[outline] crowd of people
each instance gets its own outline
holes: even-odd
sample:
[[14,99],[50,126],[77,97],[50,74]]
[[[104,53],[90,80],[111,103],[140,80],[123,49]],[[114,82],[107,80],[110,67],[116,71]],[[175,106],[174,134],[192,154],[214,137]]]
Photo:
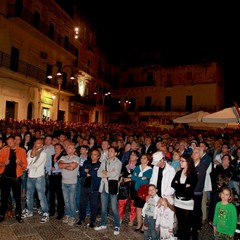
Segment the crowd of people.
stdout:
[[[0,185],[1,191],[0,222],[4,221],[6,216],[15,207],[15,218],[19,223],[23,223],[25,218],[32,217],[34,213],[34,207],[38,208],[41,223],[47,223],[51,216],[71,226],[84,224],[89,214],[88,227],[93,228],[97,232],[108,228],[107,215],[112,213],[114,222],[113,235],[119,235],[123,219],[127,217],[130,228],[136,223],[135,231],[143,234],[145,240],[156,239],[198,239],[198,234],[204,223],[212,224],[214,234],[216,239],[233,239],[236,230],[239,213],[238,199],[240,187],[240,144],[239,129],[220,129],[208,131],[200,131],[188,129],[172,129],[168,130],[155,127],[111,124],[67,123],[35,120],[7,121],[1,120],[0,125]],[[147,186],[147,193],[144,199],[139,193],[143,185]],[[97,214],[101,215],[100,225],[96,226]],[[22,197],[26,197],[26,202],[22,207]],[[129,210],[126,215],[127,206]]]

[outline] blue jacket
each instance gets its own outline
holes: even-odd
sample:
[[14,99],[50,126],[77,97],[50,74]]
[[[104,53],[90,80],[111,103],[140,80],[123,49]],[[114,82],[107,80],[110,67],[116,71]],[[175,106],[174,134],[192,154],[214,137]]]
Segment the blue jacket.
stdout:
[[84,161],[83,165],[80,169],[80,176],[84,178],[83,179],[82,183],[84,184],[85,180],[87,176],[87,173],[83,170],[88,169],[89,169],[89,172],[88,172],[91,176],[92,177],[91,186],[91,190],[94,191],[98,191],[100,186],[101,178],[97,176],[97,172],[101,164],[101,162],[99,161],[94,164],[93,165],[91,160],[87,160],[85,161]]

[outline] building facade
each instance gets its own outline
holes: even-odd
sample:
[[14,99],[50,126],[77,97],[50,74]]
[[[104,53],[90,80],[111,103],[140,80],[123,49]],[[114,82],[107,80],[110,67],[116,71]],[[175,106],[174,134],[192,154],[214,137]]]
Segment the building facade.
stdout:
[[53,0],[1,0],[0,6],[0,119],[7,119],[12,118],[18,120],[26,119],[49,118],[53,120],[108,123],[106,122],[130,123],[154,125],[169,124],[174,118],[193,111],[202,110],[212,112],[222,108],[224,99],[223,93],[224,85],[222,68],[219,63],[197,64],[169,67],[158,65],[150,65],[128,68],[124,70],[117,66],[113,66],[108,63],[104,54],[97,46],[97,37],[95,31],[84,17],[73,7],[67,11],[62,8]]
[[96,34],[87,21],[73,8],[71,12],[65,12],[54,0],[2,0],[0,4],[0,102],[0,119],[7,119],[12,118],[18,120],[26,119],[49,118],[55,120],[89,122],[103,122],[108,121],[108,109],[104,104],[103,98],[96,95],[103,95],[105,91],[109,91],[109,84],[104,80],[110,78],[111,72],[110,66],[106,61],[104,54],[100,51],[96,45]]
[[166,67],[159,65],[144,66],[129,68],[119,73],[118,90],[114,92],[115,98],[113,101],[112,109],[115,110],[115,114],[112,114],[112,122],[134,122],[138,124],[143,123],[150,125],[162,125],[171,124],[173,119],[179,116],[192,112],[202,110],[212,112],[222,109],[224,104],[224,77],[221,63],[215,63],[196,64]]

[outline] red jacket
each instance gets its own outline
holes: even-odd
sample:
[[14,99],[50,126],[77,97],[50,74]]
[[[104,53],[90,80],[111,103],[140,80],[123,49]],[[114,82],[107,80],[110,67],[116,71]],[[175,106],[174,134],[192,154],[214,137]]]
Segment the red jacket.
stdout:
[[[26,152],[23,148],[19,147],[16,147],[16,159],[21,161],[19,162],[21,163],[16,164],[16,176],[18,177],[22,176],[24,170],[25,171],[27,167],[27,157]],[[4,147],[4,148],[0,150],[0,174],[4,173],[5,165],[6,164],[9,158],[10,154],[10,147]]]

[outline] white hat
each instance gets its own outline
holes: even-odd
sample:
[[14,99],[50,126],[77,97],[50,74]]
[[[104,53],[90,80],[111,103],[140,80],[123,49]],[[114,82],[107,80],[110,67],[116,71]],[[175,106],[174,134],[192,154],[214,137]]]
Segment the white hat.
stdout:
[[157,151],[159,152],[155,152],[152,156],[153,160],[152,162],[152,165],[157,165],[157,163],[165,157],[162,151]]
[[167,196],[163,195],[162,197],[168,200],[169,204],[172,205],[174,204],[174,200],[172,196],[170,195]]

